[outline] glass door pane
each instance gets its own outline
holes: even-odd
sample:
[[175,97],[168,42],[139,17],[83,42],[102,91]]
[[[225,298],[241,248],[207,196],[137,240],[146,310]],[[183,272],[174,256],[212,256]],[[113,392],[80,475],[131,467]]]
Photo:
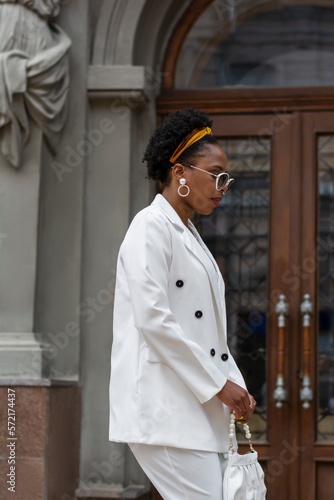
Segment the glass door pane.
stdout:
[[217,260],[225,281],[229,346],[244,376],[249,390],[258,403],[251,425],[253,440],[266,441],[267,401],[266,403],[267,320],[268,272],[270,201],[270,180],[271,138],[242,140],[236,139],[221,140],[220,144],[228,158],[227,170],[236,181],[211,216],[201,216],[201,235]]
[[334,441],[334,252],[334,135],[320,135],[318,139],[318,195],[319,211],[318,234],[318,255],[319,265],[318,288],[318,389],[318,440]]

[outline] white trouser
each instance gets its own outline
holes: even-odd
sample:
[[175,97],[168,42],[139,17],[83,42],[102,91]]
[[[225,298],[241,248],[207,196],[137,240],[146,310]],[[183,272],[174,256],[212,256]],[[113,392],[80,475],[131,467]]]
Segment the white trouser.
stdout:
[[170,447],[142,444],[129,444],[130,448],[135,456],[142,469],[163,498],[165,500],[202,500],[206,499],[215,500],[223,500],[222,481],[223,473],[227,465],[227,461],[221,453],[193,450]]

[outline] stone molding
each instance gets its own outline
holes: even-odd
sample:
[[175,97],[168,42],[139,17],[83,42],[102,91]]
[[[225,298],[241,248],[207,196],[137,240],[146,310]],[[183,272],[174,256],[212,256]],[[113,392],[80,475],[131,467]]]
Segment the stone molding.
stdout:
[[111,486],[108,489],[107,485],[102,488],[94,488],[90,489],[78,488],[76,492],[76,500],[84,500],[88,499],[93,500],[112,500],[114,499],[125,498],[143,500],[149,500],[150,496],[149,489],[144,486],[138,485],[132,485],[123,489],[119,489]]
[[114,66],[92,65],[88,68],[87,91],[116,90],[143,90],[145,87],[145,80],[146,76],[145,71],[145,67],[141,66],[116,65]]
[[147,71],[144,66],[124,66],[120,65],[110,66],[96,65],[88,67],[87,88],[88,94],[90,99],[106,98],[122,98],[128,95],[134,99],[145,101],[149,101],[152,96],[152,90],[147,84],[148,78]]
[[47,348],[43,343],[40,335],[30,332],[0,332],[0,379],[4,378],[18,381],[19,380],[30,379],[35,380],[48,376],[43,367],[43,353],[45,353]]

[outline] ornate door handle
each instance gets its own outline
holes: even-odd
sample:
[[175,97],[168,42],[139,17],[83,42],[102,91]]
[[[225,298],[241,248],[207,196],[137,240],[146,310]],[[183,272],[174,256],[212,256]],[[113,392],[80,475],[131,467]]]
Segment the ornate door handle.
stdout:
[[285,297],[282,293],[279,297],[279,300],[275,307],[275,310],[278,316],[278,348],[277,357],[278,371],[276,383],[276,387],[273,394],[273,397],[276,402],[276,408],[282,408],[284,401],[287,401],[288,393],[284,386],[284,355],[285,333],[285,319],[289,312],[289,305],[285,301]]
[[313,398],[313,392],[311,388],[310,379],[310,332],[311,318],[313,311],[313,305],[310,300],[310,294],[304,294],[304,301],[300,304],[300,309],[303,319],[302,326],[303,324],[303,370],[302,387],[300,390],[300,398],[303,403],[302,406],[304,409],[310,408],[310,402]]

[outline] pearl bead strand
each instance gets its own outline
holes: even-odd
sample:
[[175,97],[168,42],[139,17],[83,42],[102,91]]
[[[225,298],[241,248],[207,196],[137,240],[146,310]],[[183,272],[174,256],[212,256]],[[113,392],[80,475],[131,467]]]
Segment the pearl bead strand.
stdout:
[[251,441],[251,435],[249,427],[247,423],[243,424],[243,426],[244,431],[245,435],[245,436],[248,440],[250,448],[253,453],[254,450]]
[[[229,450],[227,450],[231,453],[234,453],[233,444],[233,439],[235,436],[235,423],[236,419],[235,414],[234,412],[230,414],[229,437]],[[248,439],[249,444],[251,452],[255,452],[251,442],[251,433],[249,427],[247,423],[243,423],[245,424],[242,424],[246,439]]]

